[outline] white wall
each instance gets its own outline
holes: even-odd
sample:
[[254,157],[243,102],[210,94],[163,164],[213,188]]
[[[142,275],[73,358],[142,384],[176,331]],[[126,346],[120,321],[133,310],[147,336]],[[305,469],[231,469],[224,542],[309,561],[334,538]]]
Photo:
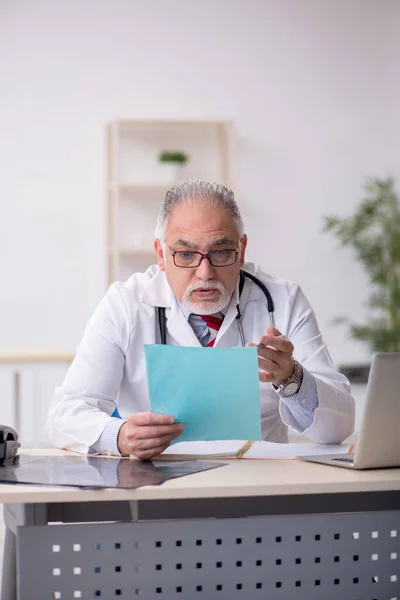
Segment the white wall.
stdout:
[[250,238],[249,256],[274,274],[299,281],[313,303],[335,361],[353,361],[366,356],[367,350],[343,338],[344,332],[328,323],[336,314],[361,315],[366,291],[362,274],[347,252],[337,250],[334,239],[319,232],[323,213],[350,211],[360,198],[362,182],[367,175],[399,174],[400,128],[393,122],[400,97],[397,73],[400,61],[397,33],[400,16],[400,3],[395,0],[189,0],[64,0],[3,0],[0,5],[0,286],[0,349],[75,349],[87,319],[103,293],[105,277],[104,245],[104,122],[116,118],[231,118],[237,122],[238,140],[237,198],[241,204]]

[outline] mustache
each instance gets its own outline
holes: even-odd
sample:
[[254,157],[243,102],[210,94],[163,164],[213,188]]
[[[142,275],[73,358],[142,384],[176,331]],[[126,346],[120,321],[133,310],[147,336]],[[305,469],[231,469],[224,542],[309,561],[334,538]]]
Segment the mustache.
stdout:
[[212,280],[206,280],[208,281],[196,282],[190,284],[186,290],[185,295],[187,297],[194,291],[198,289],[206,289],[204,290],[212,289],[216,289],[222,294],[226,294],[225,286],[220,282]]

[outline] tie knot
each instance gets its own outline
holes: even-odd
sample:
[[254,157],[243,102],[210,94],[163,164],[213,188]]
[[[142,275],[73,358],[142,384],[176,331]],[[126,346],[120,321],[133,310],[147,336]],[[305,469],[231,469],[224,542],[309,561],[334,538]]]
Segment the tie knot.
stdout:
[[223,320],[222,318],[212,315],[200,315],[210,329],[213,329],[217,331],[219,330]]

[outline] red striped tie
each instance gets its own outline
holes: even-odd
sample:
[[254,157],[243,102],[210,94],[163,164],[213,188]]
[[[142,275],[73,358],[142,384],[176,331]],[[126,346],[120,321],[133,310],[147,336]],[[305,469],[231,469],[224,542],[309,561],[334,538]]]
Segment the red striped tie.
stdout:
[[207,325],[209,329],[210,335],[209,341],[206,347],[210,347],[214,346],[215,340],[223,320],[222,318],[216,316],[206,315],[200,315]]

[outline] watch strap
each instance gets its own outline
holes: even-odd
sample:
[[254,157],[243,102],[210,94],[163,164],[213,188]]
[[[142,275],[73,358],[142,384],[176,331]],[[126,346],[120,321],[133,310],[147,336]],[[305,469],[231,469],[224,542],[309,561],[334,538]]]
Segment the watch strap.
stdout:
[[291,376],[285,380],[276,388],[279,393],[284,395],[285,389],[289,384],[297,383],[297,388],[291,395],[298,392],[301,386],[303,377],[303,371],[302,367],[300,363],[294,359],[294,370]]

